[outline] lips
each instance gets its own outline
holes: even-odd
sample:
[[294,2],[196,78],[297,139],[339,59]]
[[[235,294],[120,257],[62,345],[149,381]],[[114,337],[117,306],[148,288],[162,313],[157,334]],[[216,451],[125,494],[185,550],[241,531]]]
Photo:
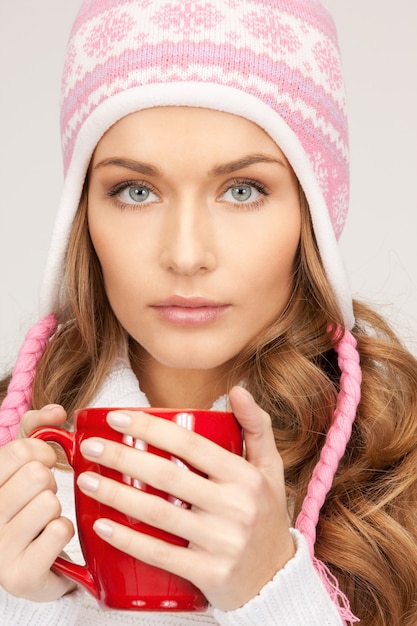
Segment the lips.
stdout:
[[183,326],[201,326],[215,322],[223,315],[230,306],[229,304],[224,304],[201,297],[185,297],[176,295],[155,304],[151,305],[151,307],[161,319],[172,324]]

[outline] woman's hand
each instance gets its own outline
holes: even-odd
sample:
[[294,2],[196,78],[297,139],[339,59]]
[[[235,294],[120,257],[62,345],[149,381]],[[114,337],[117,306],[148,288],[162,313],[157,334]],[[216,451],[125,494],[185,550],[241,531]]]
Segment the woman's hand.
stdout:
[[115,547],[145,562],[172,572],[189,580],[198,587],[215,607],[225,610],[239,608],[256,594],[294,554],[294,545],[289,531],[282,463],[274,442],[270,419],[255,403],[249,393],[236,386],[230,393],[231,408],[243,428],[246,447],[246,460],[223,449],[212,442],[171,422],[144,413],[126,412],[124,425],[120,414],[109,414],[108,420],[115,430],[132,436],[182,459],[205,474],[207,478],[186,470],[170,461],[130,447],[101,439],[85,440],[80,448],[84,456],[155,487],[191,504],[192,509],[184,509],[160,498],[91,473],[81,474],[78,483],[81,490],[92,497],[150,525],[180,536],[190,541],[188,547],[176,546],[108,520],[98,520],[93,527],[101,537]]
[[66,418],[64,409],[56,404],[37,411],[30,411],[23,416],[18,439],[0,449],[0,585],[8,592],[15,596],[37,601],[46,601],[55,600],[74,588],[74,583],[50,570],[54,561],[74,534],[73,524],[61,515],[61,507],[56,495],[57,487],[51,469],[56,465],[56,455],[50,446],[43,441],[23,438],[38,426],[61,426]]

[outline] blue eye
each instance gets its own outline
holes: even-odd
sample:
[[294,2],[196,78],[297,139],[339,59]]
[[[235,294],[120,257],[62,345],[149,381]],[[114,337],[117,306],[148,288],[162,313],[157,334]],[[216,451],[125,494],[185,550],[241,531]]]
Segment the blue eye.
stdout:
[[234,199],[239,202],[243,202],[247,200],[251,199],[253,193],[252,189],[253,188],[248,185],[242,185],[240,186],[231,188],[231,193]]
[[266,191],[259,183],[245,182],[236,182],[225,191],[222,197],[223,200],[235,204],[250,204],[258,201],[261,196],[267,195]]
[[139,204],[147,202],[154,202],[158,200],[157,196],[148,188],[144,186],[140,185],[130,185],[118,192],[119,199],[124,203],[129,204]]

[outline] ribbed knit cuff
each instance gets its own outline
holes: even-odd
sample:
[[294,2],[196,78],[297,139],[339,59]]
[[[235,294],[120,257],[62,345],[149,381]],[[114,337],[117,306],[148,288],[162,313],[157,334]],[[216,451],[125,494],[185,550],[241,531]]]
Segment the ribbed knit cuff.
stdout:
[[295,556],[275,576],[272,581],[265,586],[256,597],[239,609],[225,612],[214,609],[214,617],[221,626],[284,626],[342,626],[342,622],[337,610],[313,566],[305,539],[298,531],[290,529],[297,548]]

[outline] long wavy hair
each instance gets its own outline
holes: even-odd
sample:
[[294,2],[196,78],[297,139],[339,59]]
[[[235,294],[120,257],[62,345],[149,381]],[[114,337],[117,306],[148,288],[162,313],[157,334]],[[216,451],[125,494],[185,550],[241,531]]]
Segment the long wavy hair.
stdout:
[[[363,375],[362,397],[352,436],[320,515],[315,550],[316,556],[328,565],[351,602],[352,612],[360,617],[362,626],[415,626],[417,615],[417,362],[379,315],[363,304],[355,302],[356,324],[352,332],[358,343]],[[230,375],[229,385],[243,378],[256,400],[271,416],[277,447],[284,461],[289,507],[293,523],[298,514],[333,415],[339,388],[339,373],[334,347],[335,328],[343,326],[341,315],[323,269],[312,229],[307,203],[301,189],[302,233],[294,268],[294,288],[290,302],[277,321],[240,355]],[[105,293],[100,265],[89,237],[87,214],[87,194],[85,188],[71,233],[67,254],[66,272],[69,300],[66,309],[58,312],[59,328],[51,340],[38,367],[33,390],[33,409],[54,402],[64,405],[70,416],[75,408],[88,404],[100,385],[126,335],[111,309]]]

